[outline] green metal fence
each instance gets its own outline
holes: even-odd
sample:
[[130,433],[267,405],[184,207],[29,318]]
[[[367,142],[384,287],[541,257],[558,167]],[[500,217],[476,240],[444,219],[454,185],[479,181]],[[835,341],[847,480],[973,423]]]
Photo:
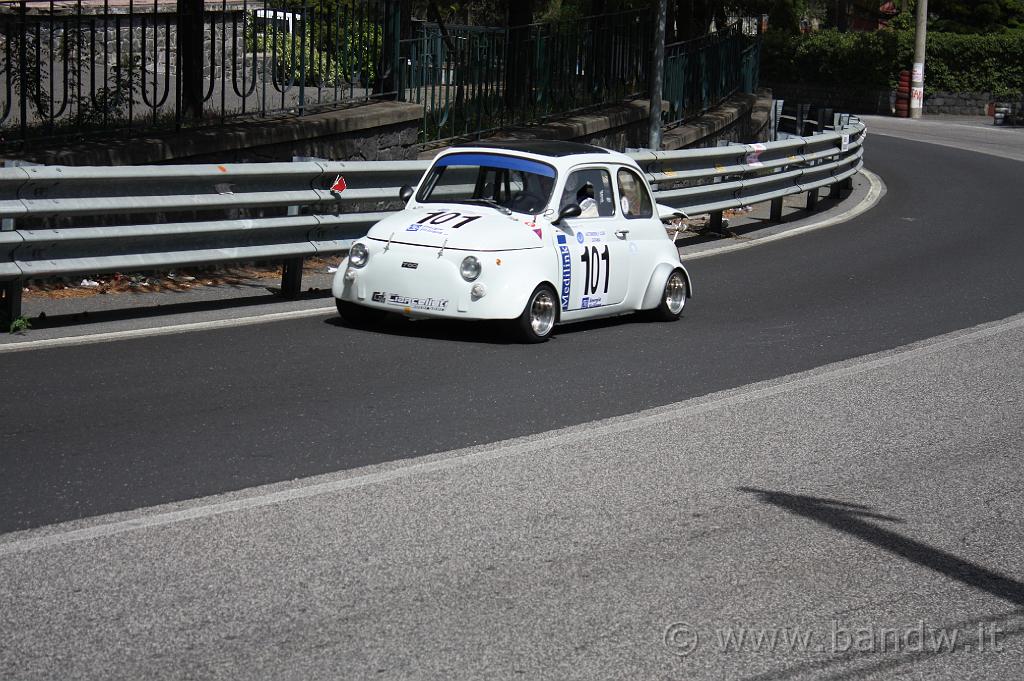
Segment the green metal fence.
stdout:
[[[401,41],[398,77],[399,98],[423,105],[424,117],[421,142],[480,137],[501,128],[536,122],[591,107],[647,95],[653,26],[649,12],[631,11],[588,17],[575,22],[539,23],[510,28],[446,27],[443,32],[436,24],[421,24],[415,38]],[[758,81],[759,37],[744,34],[737,26],[698,39],[666,46],[664,98],[671,103],[664,122],[671,126],[707,111],[737,91],[753,91]]]
[[534,122],[591,106],[641,95],[645,91],[649,70],[651,25],[645,13],[633,11],[589,17],[576,22],[540,23],[505,29],[465,27],[448,27],[443,34],[436,25],[422,25],[416,38],[401,42],[400,98],[424,105],[423,142],[467,136],[477,137],[500,128]]
[[669,110],[664,116],[665,125],[674,125],[705,112],[738,91],[751,92],[757,87],[760,43],[759,37],[746,35],[737,28],[732,27],[697,39],[666,45],[666,54],[663,98],[669,102]]

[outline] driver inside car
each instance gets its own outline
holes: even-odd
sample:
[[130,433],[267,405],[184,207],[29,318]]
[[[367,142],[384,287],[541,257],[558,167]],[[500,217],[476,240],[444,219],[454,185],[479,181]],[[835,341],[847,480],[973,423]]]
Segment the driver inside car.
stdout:
[[523,190],[512,199],[512,207],[523,212],[532,213],[537,213],[544,207],[545,197],[550,196],[555,179],[539,175],[530,174],[523,177]]
[[576,201],[581,209],[581,213],[580,217],[587,218],[598,217],[599,213],[598,209],[598,205],[595,199],[593,186],[590,182],[586,182],[577,192]]

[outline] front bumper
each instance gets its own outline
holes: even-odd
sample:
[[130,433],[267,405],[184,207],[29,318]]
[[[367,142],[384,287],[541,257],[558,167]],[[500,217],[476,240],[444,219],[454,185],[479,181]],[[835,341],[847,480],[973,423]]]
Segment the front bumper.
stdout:
[[[531,251],[487,253],[447,250],[442,253],[438,247],[391,243],[390,245],[368,239],[363,241],[369,252],[367,264],[361,268],[351,268],[344,260],[335,276],[332,291],[337,299],[414,318],[508,319],[519,315],[532,288],[524,294],[519,291],[527,282],[516,283],[515,268]],[[475,255],[481,260],[483,272],[474,282],[466,282],[459,273],[460,264],[467,255]],[[474,295],[474,285],[483,290],[483,295]]]

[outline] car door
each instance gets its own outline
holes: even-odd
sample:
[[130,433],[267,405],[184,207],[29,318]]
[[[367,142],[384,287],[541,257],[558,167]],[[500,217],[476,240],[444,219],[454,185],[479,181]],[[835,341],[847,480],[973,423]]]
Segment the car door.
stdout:
[[584,167],[574,169],[568,176],[561,195],[559,209],[574,203],[581,206],[581,216],[563,220],[554,233],[562,271],[560,296],[563,311],[601,308],[622,303],[628,290],[630,261],[627,243],[622,235],[617,236],[622,221],[616,206],[612,175],[605,167]]
[[628,244],[634,276],[638,278],[637,285],[645,286],[653,264],[665,251],[665,245],[669,243],[665,231],[654,209],[655,205],[650,193],[646,180],[633,168],[622,166],[615,169],[615,178],[619,213],[622,221],[617,229],[620,235],[624,233],[624,241]]

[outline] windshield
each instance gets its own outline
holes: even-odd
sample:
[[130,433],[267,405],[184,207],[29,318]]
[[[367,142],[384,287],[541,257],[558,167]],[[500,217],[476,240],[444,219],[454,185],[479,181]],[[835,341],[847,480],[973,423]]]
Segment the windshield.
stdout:
[[475,205],[490,205],[498,209],[528,214],[538,214],[547,208],[555,182],[555,170],[547,164],[522,158],[484,153],[455,153],[439,159],[430,170],[416,200],[424,203],[465,203]]

